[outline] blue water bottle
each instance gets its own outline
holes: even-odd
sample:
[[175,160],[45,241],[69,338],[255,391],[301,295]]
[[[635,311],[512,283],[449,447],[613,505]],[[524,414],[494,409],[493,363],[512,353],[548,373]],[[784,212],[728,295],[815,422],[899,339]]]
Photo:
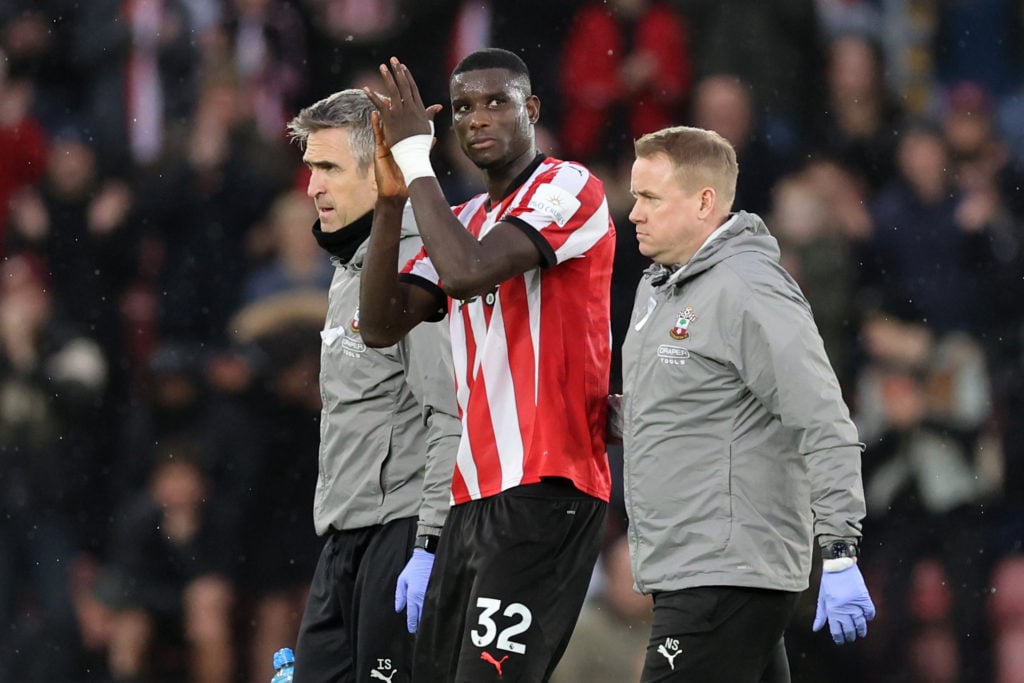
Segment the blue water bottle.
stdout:
[[273,665],[276,673],[271,680],[271,683],[292,683],[293,677],[295,657],[292,649],[287,647],[279,650],[273,655]]

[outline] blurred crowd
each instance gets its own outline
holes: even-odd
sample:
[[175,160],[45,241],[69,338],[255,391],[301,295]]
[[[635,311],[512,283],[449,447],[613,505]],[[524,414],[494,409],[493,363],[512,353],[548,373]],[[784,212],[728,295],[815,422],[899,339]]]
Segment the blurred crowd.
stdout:
[[[795,681],[1024,682],[1024,3],[1014,0],[94,0],[0,0],[0,682],[112,680],[269,681],[272,651],[292,643],[319,546],[311,521],[319,432],[319,338],[332,268],[309,232],[315,218],[299,150],[287,142],[284,125],[300,108],[338,89],[377,83],[376,66],[394,53],[412,68],[427,102],[447,103],[447,74],[458,59],[481,46],[503,46],[524,56],[543,104],[538,144],[550,156],[582,161],[604,180],[619,237],[613,292],[613,339],[618,349],[644,263],[628,219],[632,140],[665,125],[688,124],[718,130],[736,147],[741,171],[735,208],[760,213],[781,244],[785,265],[805,290],[861,434],[868,513],[860,562],[879,614],[866,641],[838,648],[811,630],[813,590],[787,638]],[[558,683],[636,681],[648,632],[649,602],[632,592],[623,514],[618,506],[577,632],[556,676]],[[442,112],[433,164],[452,204],[483,189],[459,150]]]

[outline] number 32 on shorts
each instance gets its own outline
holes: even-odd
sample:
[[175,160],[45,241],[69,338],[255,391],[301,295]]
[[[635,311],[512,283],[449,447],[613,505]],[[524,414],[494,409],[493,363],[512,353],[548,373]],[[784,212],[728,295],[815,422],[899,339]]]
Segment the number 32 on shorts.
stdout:
[[497,649],[519,654],[525,654],[527,645],[516,641],[512,638],[524,632],[532,625],[532,614],[526,606],[520,603],[510,603],[501,611],[502,615],[514,621],[500,631],[497,625],[492,617],[502,609],[502,602],[498,599],[479,597],[476,604],[481,610],[478,620],[479,627],[472,630],[470,635],[474,645],[481,648],[490,646],[497,639],[495,646]]

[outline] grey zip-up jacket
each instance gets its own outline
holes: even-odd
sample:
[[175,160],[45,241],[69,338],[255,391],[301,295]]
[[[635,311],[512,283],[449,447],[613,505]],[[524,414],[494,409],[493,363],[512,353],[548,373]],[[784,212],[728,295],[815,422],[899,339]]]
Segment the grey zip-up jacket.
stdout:
[[628,534],[636,588],[646,593],[713,585],[800,591],[807,589],[814,535],[822,545],[838,540],[858,541],[865,512],[860,459],[862,448],[805,297],[779,263],[778,244],[759,217],[741,211],[679,271],[651,267],[638,287],[631,322],[623,347],[624,400],[623,404],[624,484],[629,526]]
[[[317,534],[323,535],[330,529],[351,530],[418,515],[417,534],[439,534],[450,505],[450,486],[461,429],[457,415],[450,343],[446,324],[419,324],[399,344],[378,350],[365,346],[358,331],[360,274],[367,247],[365,240],[346,264],[334,256],[335,273],[330,287],[328,311],[322,337],[320,384],[322,403],[319,473],[314,500],[314,523]],[[401,264],[418,252],[422,244],[408,208],[404,214],[400,247]]]

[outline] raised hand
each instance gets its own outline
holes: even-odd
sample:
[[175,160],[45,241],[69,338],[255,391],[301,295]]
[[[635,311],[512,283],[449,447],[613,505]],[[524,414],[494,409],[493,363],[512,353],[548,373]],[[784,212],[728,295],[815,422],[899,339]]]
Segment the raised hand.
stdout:
[[443,108],[439,103],[426,108],[414,79],[409,69],[393,56],[388,64],[383,64],[379,67],[383,82],[384,94],[363,88],[379,112],[388,145],[392,146],[403,139],[416,135],[433,135],[433,117]]
[[404,202],[408,195],[408,190],[401,172],[391,153],[390,148],[386,141],[383,126],[379,112],[375,111],[371,115],[375,143],[374,166],[378,197],[382,199],[392,199]]

